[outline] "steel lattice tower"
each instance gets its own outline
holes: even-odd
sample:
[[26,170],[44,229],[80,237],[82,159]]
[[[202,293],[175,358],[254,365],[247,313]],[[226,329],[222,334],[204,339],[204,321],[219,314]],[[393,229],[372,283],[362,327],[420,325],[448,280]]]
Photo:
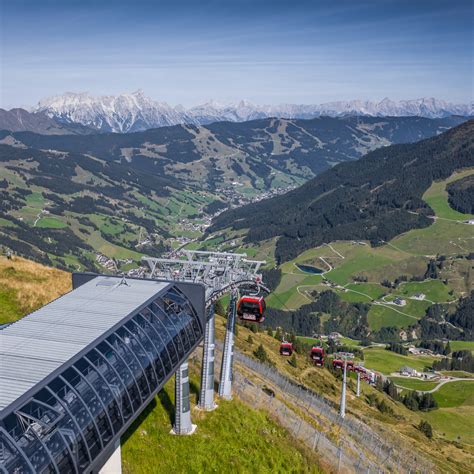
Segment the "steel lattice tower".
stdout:
[[[219,387],[219,396],[228,399],[232,398],[232,376],[233,350],[238,292],[238,288],[242,286],[251,286],[268,291],[262,284],[261,277],[258,271],[265,261],[248,260],[245,254],[239,254],[223,252],[193,251],[183,250],[169,258],[156,258],[146,257],[142,259],[150,268],[149,278],[172,280],[196,283],[202,283],[206,289],[206,302],[207,312],[202,361],[199,407],[204,410],[213,410],[216,406],[214,399],[215,343],[215,325],[214,304],[217,299],[227,293],[231,294],[223,353],[221,376]],[[189,392],[189,378],[182,376],[185,371],[187,376],[187,362],[185,362],[178,371],[176,379],[177,413],[174,429],[175,434],[184,434],[193,431],[189,412],[178,413],[178,407],[189,406],[182,398]]]

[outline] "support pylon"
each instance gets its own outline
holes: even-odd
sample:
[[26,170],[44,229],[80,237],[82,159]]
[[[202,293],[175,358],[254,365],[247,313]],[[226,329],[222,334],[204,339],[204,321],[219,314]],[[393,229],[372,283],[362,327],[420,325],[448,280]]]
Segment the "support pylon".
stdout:
[[198,405],[200,409],[208,411],[214,410],[217,406],[214,401],[214,377],[215,355],[215,315],[214,311],[215,307],[213,303],[209,306],[206,323],[204,339],[201,374],[201,384],[199,401]]
[[238,293],[234,290],[231,294],[229,306],[225,339],[222,360],[219,388],[219,397],[230,400],[232,398],[232,380],[233,376],[232,372],[233,358],[233,349],[234,343],[235,325],[237,306],[237,299]]
[[344,359],[343,377],[342,388],[339,414],[341,418],[345,418],[346,397],[346,379],[347,365],[347,361]]
[[359,397],[360,397],[360,372],[357,372],[357,383],[356,396]]
[[196,429],[196,425],[193,425],[191,421],[191,415],[189,395],[189,379],[188,360],[182,363],[176,372],[175,379],[175,422],[171,433],[178,435],[191,435]]

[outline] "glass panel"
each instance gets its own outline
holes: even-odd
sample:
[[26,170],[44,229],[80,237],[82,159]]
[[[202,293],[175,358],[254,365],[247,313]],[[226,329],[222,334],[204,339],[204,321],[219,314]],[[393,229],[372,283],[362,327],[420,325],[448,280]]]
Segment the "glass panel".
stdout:
[[13,413],[3,419],[5,428],[17,444],[22,449],[23,454],[27,456],[36,473],[44,470],[47,472],[55,472],[47,469],[53,464],[50,456],[39,439],[38,439],[44,426],[30,418],[18,416]]
[[57,426],[60,431],[68,442],[75,462],[79,466],[80,470],[84,469],[90,462],[88,451],[81,430],[67,409],[48,389],[44,388],[35,395],[35,399],[52,407],[52,408],[63,415],[58,422]]
[[34,474],[28,463],[25,458],[18,449],[6,435],[6,434],[0,431],[0,447],[2,454],[1,464],[6,470],[10,474],[23,474],[25,473]]
[[58,431],[54,431],[50,436],[44,438],[44,442],[49,451],[54,458],[57,466],[60,472],[75,472],[75,467],[70,454],[66,446],[64,439]]
[[62,380],[58,378],[49,384],[49,389],[63,402],[74,418],[77,424],[81,430],[88,447],[92,461],[96,457],[102,448],[100,438],[94,422],[84,404],[83,400]]
[[134,411],[138,410],[141,405],[141,398],[139,389],[134,376],[132,373],[131,368],[127,365],[125,361],[121,356],[119,352],[112,348],[112,346],[108,343],[103,343],[98,346],[99,351],[104,355],[108,363],[114,367],[126,386]]
[[115,433],[119,431],[122,425],[122,419],[119,408],[114,396],[107,383],[94,366],[83,358],[74,364],[75,368],[80,371],[95,391],[104,406]]
[[103,406],[91,387],[78,372],[71,367],[66,370],[62,375],[67,382],[73,387],[80,396],[93,416],[103,440],[104,446],[112,438],[113,434]]
[[176,328],[168,320],[167,322],[167,317],[160,308],[153,303],[151,307],[156,311],[152,311],[153,317],[153,323],[159,333],[164,335],[166,341],[166,347],[169,354],[171,358],[172,366],[169,370],[172,370],[172,367],[176,366],[179,360],[179,355],[178,348],[174,342],[174,337],[177,333]]
[[144,335],[140,332],[138,327],[131,321],[129,321],[125,324],[124,328],[130,336],[131,340],[131,347],[145,372],[148,382],[151,391],[156,390],[158,383],[157,378],[153,366],[153,362],[154,358],[152,353],[145,347],[144,343],[147,342],[149,347],[149,342]]
[[184,327],[189,345],[187,348],[188,351],[197,339],[192,328],[192,322],[194,314],[186,298],[174,288],[166,293],[163,301],[168,304],[168,311],[167,311],[175,325],[179,327]]
[[[169,334],[158,321],[154,315],[148,308],[144,308],[141,313],[140,318],[142,318],[150,329],[148,333],[155,335],[154,340],[157,346],[161,342],[162,349],[161,356],[161,360],[163,361],[166,373],[172,372],[173,364],[167,345],[171,338],[170,338]],[[172,351],[175,355],[177,360],[177,355],[173,345]]]
[[117,332],[108,337],[107,340],[110,341],[113,346],[123,358],[132,371],[134,375],[138,385],[142,399],[144,400],[149,396],[150,392],[147,380],[140,364],[138,363],[137,358],[134,354],[134,350],[132,346],[132,339],[124,328],[119,328]]
[[154,366],[156,374],[158,378],[159,383],[163,382],[165,375],[165,368],[160,357],[160,353],[165,348],[161,341],[157,337],[155,332],[150,325],[140,315],[136,315],[132,320],[133,322],[138,328],[141,334],[145,337],[148,342],[144,343],[144,346],[149,350],[154,361]]
[[86,357],[104,378],[114,395],[115,399],[118,403],[121,414],[123,418],[123,422],[130,418],[130,417],[133,412],[127,390],[121,378],[118,374],[105,358],[95,349],[88,353]]

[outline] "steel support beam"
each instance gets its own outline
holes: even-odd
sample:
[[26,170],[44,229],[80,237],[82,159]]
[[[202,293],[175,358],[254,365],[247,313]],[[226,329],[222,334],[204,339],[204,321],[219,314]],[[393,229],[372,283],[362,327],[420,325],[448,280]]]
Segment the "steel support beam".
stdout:
[[346,380],[347,366],[347,362],[345,359],[344,362],[343,375],[342,390],[341,394],[340,407],[339,414],[341,418],[345,418],[346,398]]
[[205,330],[201,372],[201,384],[199,402],[198,407],[203,410],[210,411],[216,408],[217,406],[214,401],[214,378],[215,356],[215,308],[214,303],[211,303],[208,309]]
[[182,363],[176,372],[175,377],[175,422],[171,433],[178,435],[191,435],[195,430],[197,425],[193,425],[191,421],[191,411],[189,395],[190,394],[189,383],[188,363],[187,360]]
[[219,397],[230,400],[232,398],[232,382],[233,376],[232,372],[233,360],[233,352],[235,328],[237,305],[238,292],[234,290],[231,294],[228,313],[226,332],[223,351],[219,388]]
[[357,383],[356,396],[359,397],[360,397],[360,372],[357,372]]

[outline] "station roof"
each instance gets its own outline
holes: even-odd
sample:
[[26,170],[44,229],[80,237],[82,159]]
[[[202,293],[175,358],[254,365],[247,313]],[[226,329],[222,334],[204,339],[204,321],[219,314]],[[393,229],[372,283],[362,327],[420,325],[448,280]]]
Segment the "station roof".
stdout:
[[106,276],[98,276],[88,282],[36,311],[0,330],[0,412],[28,391],[129,316],[138,312],[141,308],[165,289],[171,283],[136,279],[124,280],[120,277]]

